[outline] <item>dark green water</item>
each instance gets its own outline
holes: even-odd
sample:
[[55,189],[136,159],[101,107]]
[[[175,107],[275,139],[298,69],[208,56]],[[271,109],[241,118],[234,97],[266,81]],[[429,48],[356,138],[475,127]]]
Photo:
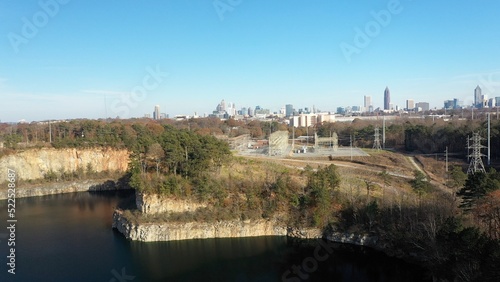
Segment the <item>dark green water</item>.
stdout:
[[112,281],[116,282],[131,281],[362,281],[423,281],[423,271],[419,268],[366,249],[336,245],[334,250],[326,242],[290,240],[285,237],[267,237],[232,239],[214,239],[151,243],[130,242],[111,228],[111,219],[114,208],[119,205],[130,204],[133,200],[133,193],[123,192],[80,193],[17,199],[16,206],[16,275],[9,274],[7,263],[8,248],[7,243],[7,201],[0,201],[0,281]]

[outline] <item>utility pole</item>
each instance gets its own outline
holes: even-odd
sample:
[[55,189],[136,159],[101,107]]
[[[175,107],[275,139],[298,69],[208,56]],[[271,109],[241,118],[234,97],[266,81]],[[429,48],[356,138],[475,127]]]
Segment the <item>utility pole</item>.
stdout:
[[470,159],[470,137],[468,134],[467,139],[467,160],[469,163]]
[[306,143],[306,150],[308,146],[309,136],[308,131],[308,127],[306,123],[306,136],[307,134]]
[[445,171],[448,172],[448,146],[446,146],[445,153]]
[[491,113],[489,111],[488,113],[488,144],[487,159],[487,163],[489,167],[490,165],[490,156],[491,148],[490,143],[491,135],[490,137],[491,129],[490,131],[491,126],[490,121],[490,117]]
[[374,142],[373,149],[379,150],[381,149],[380,140],[380,134],[378,126],[376,128],[375,126]]
[[383,127],[382,142],[383,143],[382,146],[385,151],[385,143],[386,139],[385,130],[386,132],[385,127],[385,115],[383,118]]
[[272,127],[272,123],[271,121],[269,134],[268,145],[268,155],[271,156],[271,141]]
[[353,159],[352,150],[353,140],[352,135],[350,135],[350,158],[352,162]]

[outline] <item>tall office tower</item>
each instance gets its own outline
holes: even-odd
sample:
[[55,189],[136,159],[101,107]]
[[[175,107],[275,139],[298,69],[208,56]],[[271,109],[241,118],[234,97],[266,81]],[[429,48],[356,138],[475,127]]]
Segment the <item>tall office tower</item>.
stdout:
[[482,104],[482,108],[486,107],[488,106],[488,102],[489,98],[488,100],[488,95],[482,95],[482,99],[481,100]]
[[160,119],[160,106],[158,105],[156,105],[153,113],[153,119],[158,120]]
[[366,96],[365,94],[364,99],[364,105],[365,111],[369,111],[370,107],[371,105],[372,107],[372,103],[371,96]]
[[289,104],[285,105],[285,116],[288,117],[292,116],[293,114],[293,105]]
[[483,98],[481,88],[478,86],[477,86],[474,91],[474,107],[478,108],[482,108],[483,106]]
[[220,106],[221,112],[227,111],[226,110],[226,102],[223,100],[225,99],[223,99],[220,104]]
[[413,99],[408,99],[406,102],[406,110],[411,111],[412,109],[413,111],[415,107],[415,103]]
[[384,92],[384,110],[390,110],[390,92],[387,86]]

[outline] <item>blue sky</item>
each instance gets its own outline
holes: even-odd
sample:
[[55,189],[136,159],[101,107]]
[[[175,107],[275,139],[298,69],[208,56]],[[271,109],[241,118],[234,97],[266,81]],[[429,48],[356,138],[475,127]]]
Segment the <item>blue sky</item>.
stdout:
[[[390,0],[320,0],[316,1],[294,0],[216,0],[140,1],[46,0],[34,1],[0,0],[0,120],[5,121],[58,119],[63,118],[139,117],[152,112],[157,103],[169,115],[211,113],[222,99],[236,103],[237,107],[261,106],[275,111],[288,102],[297,108],[310,107],[333,111],[340,106],[362,105],[364,95],[371,95],[375,107],[382,106],[385,86],[390,87],[393,104],[404,106],[406,99],[430,102],[431,106],[441,108],[444,100],[458,98],[466,104],[472,103],[473,90],[478,84],[489,97],[500,96],[500,2],[496,0],[472,1]],[[355,52],[348,56],[341,46],[351,46]]]

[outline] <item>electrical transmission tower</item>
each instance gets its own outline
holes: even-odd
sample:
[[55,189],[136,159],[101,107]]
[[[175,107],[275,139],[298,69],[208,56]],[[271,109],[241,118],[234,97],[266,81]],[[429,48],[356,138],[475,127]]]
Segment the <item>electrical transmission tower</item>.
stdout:
[[[472,153],[467,156],[470,158],[470,162],[467,174],[474,174],[478,172],[482,172],[485,173],[485,168],[481,158],[481,157],[485,155],[480,153],[482,148],[486,148],[485,146],[481,145],[481,140],[483,140],[479,134],[480,133],[473,133],[473,136],[469,139],[468,143],[468,147],[469,153],[472,148]],[[470,141],[472,141],[472,145],[470,145]]]
[[374,142],[373,149],[380,150],[382,149],[380,139],[380,135],[379,128],[377,127],[375,127]]

